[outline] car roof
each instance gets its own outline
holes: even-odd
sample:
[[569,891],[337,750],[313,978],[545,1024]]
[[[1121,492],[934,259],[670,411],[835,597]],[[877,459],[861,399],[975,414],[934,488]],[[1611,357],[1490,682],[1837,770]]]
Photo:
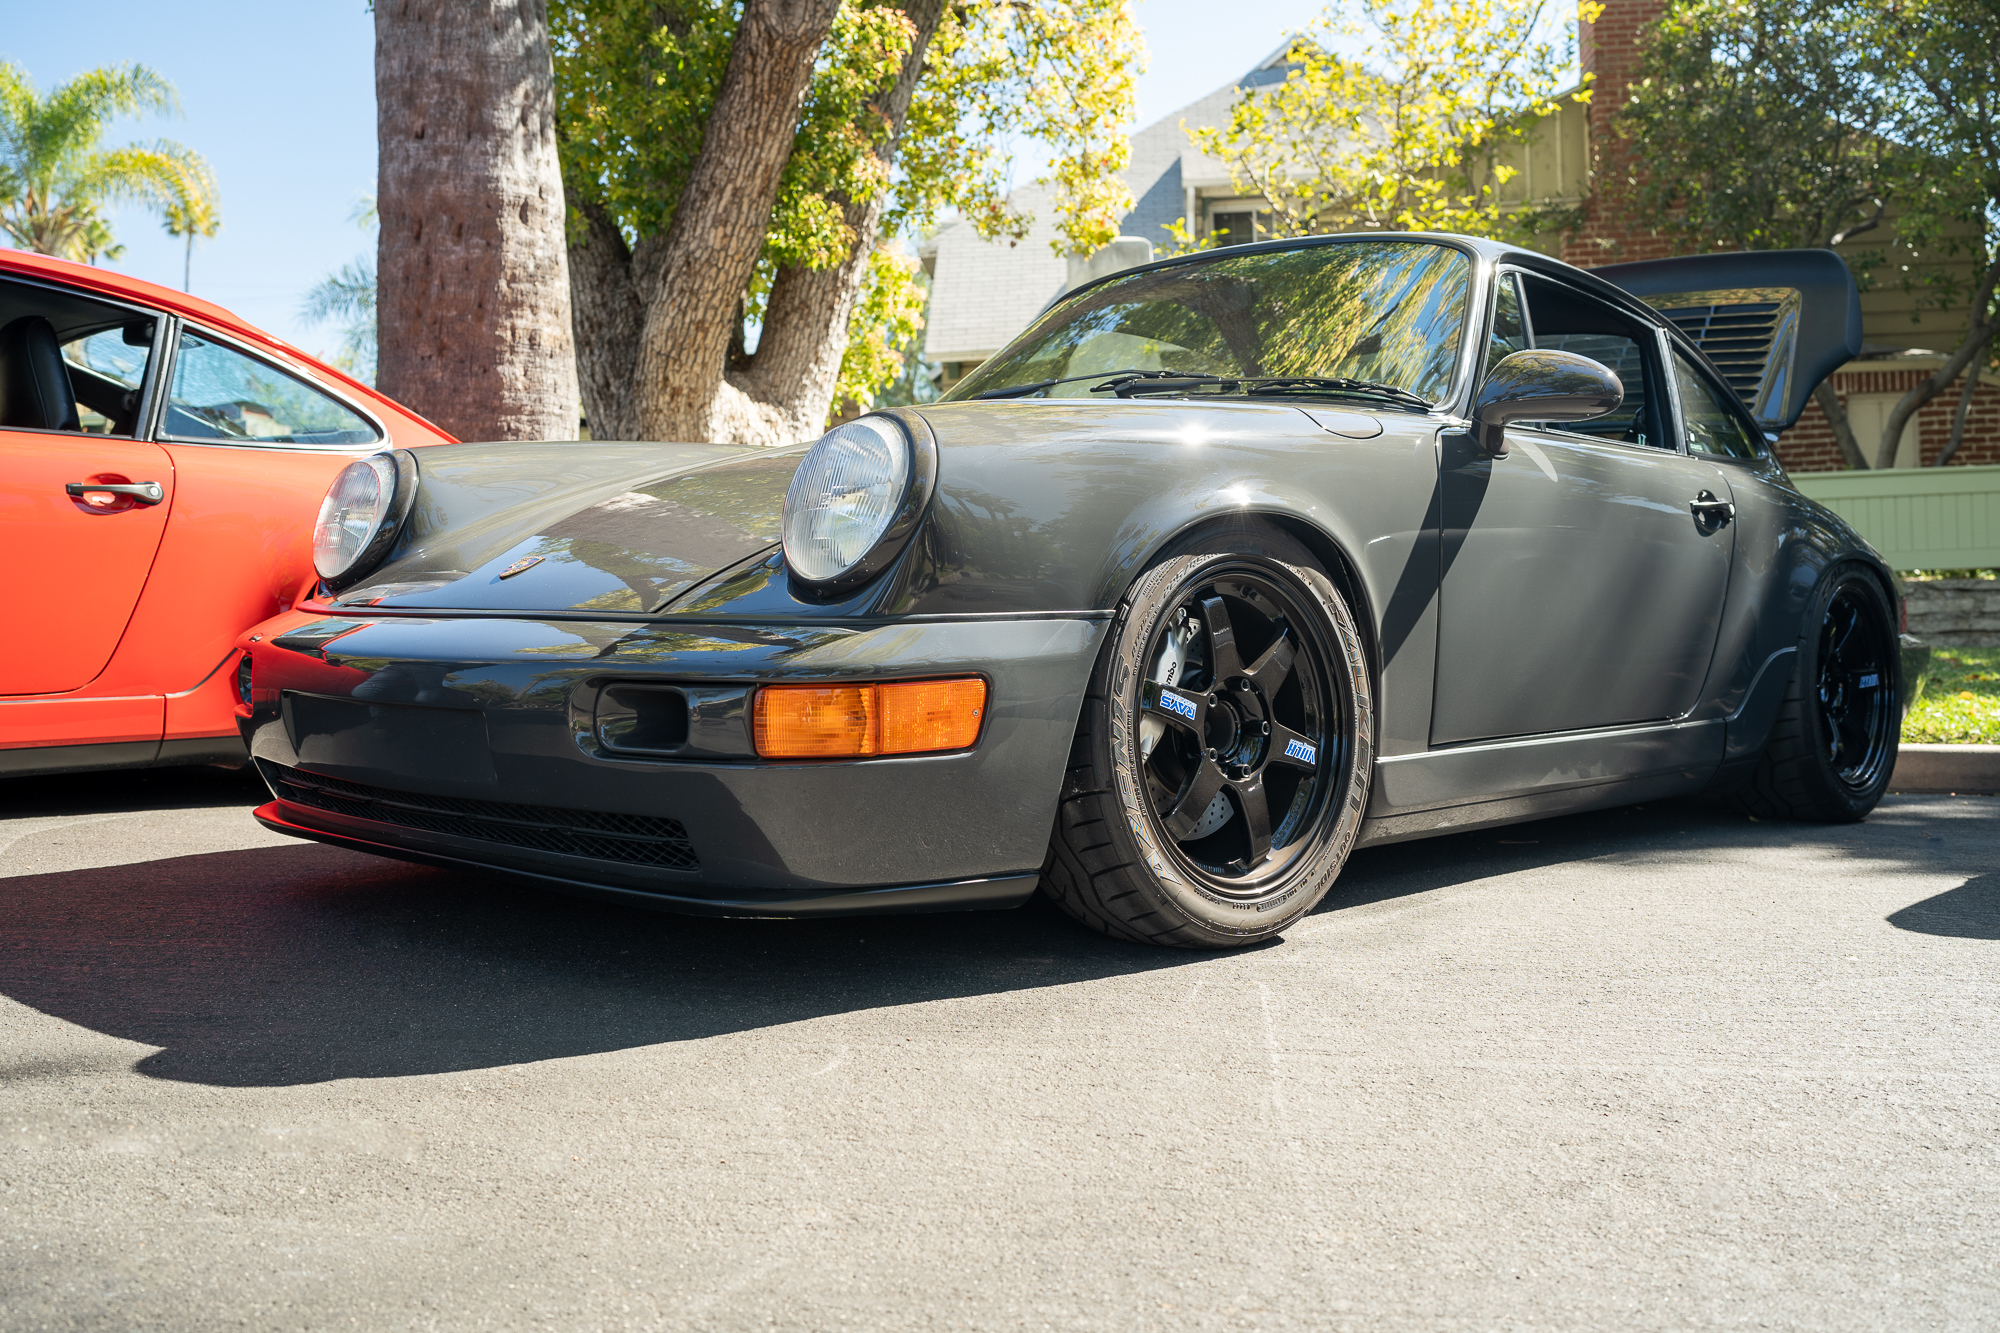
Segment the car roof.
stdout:
[[256,344],[311,367],[313,371],[374,401],[384,402],[404,415],[415,415],[410,409],[385,397],[379,391],[247,321],[226,308],[187,293],[122,273],[28,251],[0,247],[0,274],[51,281],[115,299],[133,301],[185,316],[242,340]]
[[1243,255],[1367,241],[1436,244],[1458,249],[1490,264],[1506,262],[1573,283],[1653,325],[1673,328],[1656,310],[1621,287],[1565,261],[1510,243],[1461,234],[1413,231],[1388,232],[1347,232],[1269,240],[1174,256],[1100,277],[1062,294],[1060,300],[1100,284],[1142,273]]

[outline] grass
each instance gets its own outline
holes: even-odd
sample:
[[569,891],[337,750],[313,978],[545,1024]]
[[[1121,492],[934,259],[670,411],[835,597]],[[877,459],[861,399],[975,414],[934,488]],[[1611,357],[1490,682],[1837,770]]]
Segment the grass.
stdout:
[[1932,653],[1929,677],[1917,704],[1906,714],[1901,738],[1905,743],[1971,743],[2000,744],[2000,648],[1934,648]]

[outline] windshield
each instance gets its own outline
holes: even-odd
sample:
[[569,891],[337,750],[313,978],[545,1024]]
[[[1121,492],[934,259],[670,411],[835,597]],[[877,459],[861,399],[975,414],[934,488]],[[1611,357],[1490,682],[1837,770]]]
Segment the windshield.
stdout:
[[[1171,383],[1156,373],[1279,380],[1313,377],[1379,384],[1435,403],[1450,392],[1468,304],[1471,265],[1463,252],[1430,242],[1368,240],[1218,257],[1108,281],[1060,302],[945,396],[953,401],[1020,389],[1023,396],[1106,398],[1109,392],[1092,392],[1096,377],[1136,371],[1155,372],[1164,391]],[[1189,388],[1183,381],[1172,392],[1242,392],[1244,386],[1226,384]]]

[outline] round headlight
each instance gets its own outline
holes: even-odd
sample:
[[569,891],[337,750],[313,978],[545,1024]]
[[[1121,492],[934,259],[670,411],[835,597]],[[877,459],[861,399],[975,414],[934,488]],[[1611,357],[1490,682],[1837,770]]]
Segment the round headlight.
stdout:
[[790,484],[784,507],[783,548],[790,570],[812,583],[832,583],[853,574],[871,575],[894,551],[878,551],[894,526],[907,530],[911,519],[912,444],[892,419],[877,416],[860,418],[828,432],[808,450]]
[[388,543],[390,520],[400,505],[397,459],[385,452],[351,463],[336,477],[321,504],[313,533],[313,553],[316,572],[329,586],[337,589],[352,577],[366,572],[365,557],[379,557]]

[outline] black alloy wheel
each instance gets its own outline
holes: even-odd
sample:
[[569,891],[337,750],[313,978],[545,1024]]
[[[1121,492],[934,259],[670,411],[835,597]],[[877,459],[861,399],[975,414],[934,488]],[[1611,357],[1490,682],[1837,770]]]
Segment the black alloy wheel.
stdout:
[[1343,741],[1339,704],[1330,680],[1330,647],[1305,629],[1312,624],[1294,593],[1254,566],[1224,566],[1212,570],[1162,619],[1141,659],[1155,668],[1141,686],[1139,732],[1148,811],[1185,870],[1221,894],[1255,896],[1302,853],[1302,839],[1330,785],[1324,775],[1339,772]]
[[1373,763],[1372,690],[1363,641],[1344,598],[1306,550],[1280,530],[1247,525],[1200,540],[1162,558],[1135,582],[1118,612],[1085,701],[1042,880],[1044,892],[1083,923],[1123,939],[1196,948],[1234,947],[1274,936],[1320,901],[1345,861],[1364,813]]
[[1852,562],[1828,572],[1812,599],[1799,640],[1790,681],[1761,756],[1734,799],[1758,818],[1850,822],[1865,818],[1885,793],[1895,768],[1903,710],[1896,619],[1889,594],[1873,571]]
[[1820,738],[1835,778],[1852,791],[1863,792],[1873,788],[1885,771],[1899,721],[1893,704],[1896,655],[1887,627],[1854,582],[1845,582],[1836,589],[1822,618],[1818,656],[1817,703],[1821,724]]

